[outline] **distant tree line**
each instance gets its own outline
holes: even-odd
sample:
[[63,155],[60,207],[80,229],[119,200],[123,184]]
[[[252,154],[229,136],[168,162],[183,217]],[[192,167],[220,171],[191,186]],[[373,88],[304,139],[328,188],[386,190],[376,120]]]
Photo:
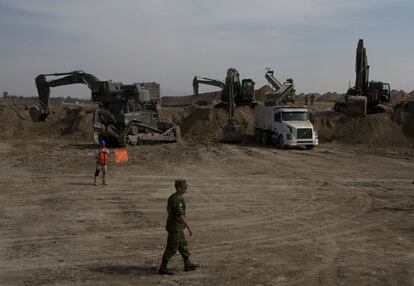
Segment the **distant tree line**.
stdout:
[[[66,96],[68,97],[50,97],[49,100],[55,102],[66,102],[70,103],[83,102],[90,102],[90,100],[75,98],[77,97]],[[21,95],[12,95],[10,94],[6,91],[4,91],[3,94],[3,99],[21,99],[34,100],[38,100],[38,97],[34,96],[30,97],[25,97]]]

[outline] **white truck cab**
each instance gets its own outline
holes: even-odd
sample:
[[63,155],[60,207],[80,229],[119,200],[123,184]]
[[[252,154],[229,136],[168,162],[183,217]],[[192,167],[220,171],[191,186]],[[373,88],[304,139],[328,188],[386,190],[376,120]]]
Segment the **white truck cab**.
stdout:
[[279,106],[257,106],[255,110],[255,140],[262,144],[267,144],[274,141],[282,147],[295,146],[305,146],[310,149],[317,145],[318,145],[318,136],[309,119],[309,113],[307,109],[303,107]]

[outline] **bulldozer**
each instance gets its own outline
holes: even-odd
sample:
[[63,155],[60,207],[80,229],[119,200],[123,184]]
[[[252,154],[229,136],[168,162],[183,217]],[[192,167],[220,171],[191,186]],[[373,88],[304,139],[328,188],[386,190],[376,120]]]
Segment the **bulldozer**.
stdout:
[[338,112],[343,112],[352,116],[360,116],[364,117],[368,114],[373,113],[382,112],[386,110],[384,104],[390,102],[390,84],[378,81],[369,81],[369,67],[367,57],[366,49],[364,45],[363,39],[359,39],[356,51],[356,61],[355,66],[356,78],[354,87],[349,88],[343,100],[336,102],[333,109]]
[[[96,105],[93,116],[94,141],[98,143],[102,138],[119,146],[133,145],[150,142],[176,142],[180,136],[179,127],[172,123],[160,121],[156,102],[151,101],[149,92],[142,85],[138,84],[125,85],[120,82],[109,81],[101,81],[93,75],[80,70],[75,71],[63,73],[43,74],[38,75],[35,80],[39,96],[40,105],[31,107],[29,110],[31,118],[34,122],[45,121],[50,113],[49,106],[50,88],[59,86],[75,84],[86,84],[91,91],[92,100]],[[48,77],[55,77],[49,81]]]
[[227,110],[229,118],[228,117],[227,123],[224,127],[223,132],[223,136],[221,142],[232,143],[237,143],[242,141],[242,128],[237,123],[235,119],[236,106],[249,106],[253,108],[257,105],[255,101],[255,82],[251,79],[243,79],[241,84],[238,71],[234,68],[229,68],[227,71],[226,77],[224,82],[219,80],[195,76],[193,80],[193,87],[194,95],[198,95],[199,84],[203,84],[216,86],[222,89],[221,96],[221,101],[215,106],[216,108],[225,107]]

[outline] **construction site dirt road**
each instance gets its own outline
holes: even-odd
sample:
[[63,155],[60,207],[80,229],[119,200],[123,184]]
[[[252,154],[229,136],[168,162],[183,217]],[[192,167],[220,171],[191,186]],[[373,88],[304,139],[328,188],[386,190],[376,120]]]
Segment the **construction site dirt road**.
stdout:
[[[413,149],[377,149],[351,148],[336,144],[324,144],[311,151],[298,149],[284,150],[245,143],[241,145],[176,143],[172,144],[140,146],[129,149],[130,161],[122,165],[110,165],[109,186],[92,186],[94,167],[93,155],[94,146],[88,141],[40,137],[29,140],[3,140],[0,144],[0,232],[0,285],[414,285],[414,195],[413,190],[414,158]],[[196,272],[183,272],[178,254],[170,265],[180,272],[174,277],[157,275],[157,271],[165,244],[166,199],[173,192],[174,178],[186,178],[190,185],[187,196],[187,215],[195,231],[190,240],[193,259],[202,265]]]

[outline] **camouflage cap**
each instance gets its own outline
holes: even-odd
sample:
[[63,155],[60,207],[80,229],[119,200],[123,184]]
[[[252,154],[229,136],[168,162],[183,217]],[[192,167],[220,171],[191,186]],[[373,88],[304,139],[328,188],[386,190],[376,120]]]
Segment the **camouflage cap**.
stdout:
[[185,179],[176,179],[175,182],[175,187],[178,188],[180,187],[181,188],[187,187],[188,185]]

